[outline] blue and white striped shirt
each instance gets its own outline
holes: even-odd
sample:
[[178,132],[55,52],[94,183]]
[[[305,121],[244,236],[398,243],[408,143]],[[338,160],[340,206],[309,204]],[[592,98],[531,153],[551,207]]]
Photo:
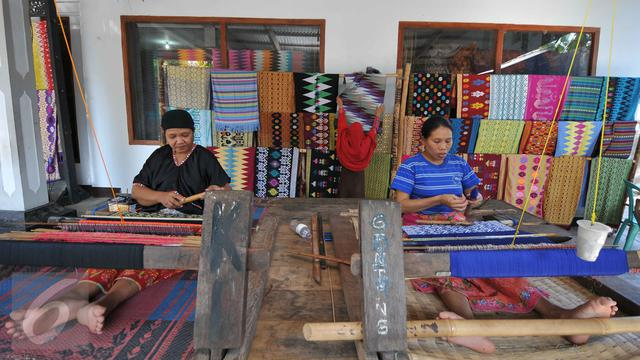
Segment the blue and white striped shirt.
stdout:
[[[419,153],[407,159],[401,164],[391,185],[392,189],[404,192],[410,195],[410,199],[419,199],[431,197],[443,194],[449,194],[462,196],[464,189],[472,188],[480,183],[479,179],[465,160],[458,156],[449,154],[447,155],[442,164],[437,165],[430,162],[420,153]],[[432,214],[453,212],[452,209],[444,205],[439,205],[420,211],[423,214]]]

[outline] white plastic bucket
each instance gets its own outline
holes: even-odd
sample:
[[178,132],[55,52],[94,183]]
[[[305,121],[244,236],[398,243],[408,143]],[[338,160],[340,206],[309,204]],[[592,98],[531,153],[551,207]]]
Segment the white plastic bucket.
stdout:
[[612,230],[609,226],[598,222],[593,223],[589,220],[577,220],[578,230],[576,242],[576,250],[577,256],[583,260],[592,262],[596,260],[606,240],[607,236]]

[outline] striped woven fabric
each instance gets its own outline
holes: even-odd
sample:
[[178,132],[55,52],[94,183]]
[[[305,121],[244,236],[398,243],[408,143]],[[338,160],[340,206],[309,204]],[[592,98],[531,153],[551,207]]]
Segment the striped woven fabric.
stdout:
[[473,153],[492,154],[514,154],[518,153],[519,145],[525,122],[523,121],[495,120],[481,120],[478,136]]
[[391,165],[391,154],[375,153],[374,154],[369,165],[365,170],[365,198],[370,199],[386,199],[388,196]]
[[[362,124],[364,131],[369,131],[374,121],[376,108],[384,103],[385,98],[386,76],[382,75],[356,73],[358,74],[348,74],[344,75],[344,81],[340,81],[340,89],[341,97],[343,101],[346,118],[349,124],[356,122]],[[380,133],[381,127],[378,128]]]
[[[609,90],[608,95],[606,121],[619,121],[634,120],[635,109],[637,108],[640,91],[640,78],[635,78],[625,77],[621,78],[617,77],[611,77],[609,80]],[[604,101],[600,101],[599,115],[603,112]]]
[[597,142],[602,126],[602,122],[590,121],[591,122],[577,121],[560,121],[558,124],[558,143],[557,141],[555,156],[563,156],[567,155],[574,156],[590,156],[593,152],[594,147]]
[[636,127],[637,123],[633,121],[617,121],[610,123],[606,123],[604,144],[603,147],[603,156],[626,159],[630,157],[632,151]]
[[[625,199],[625,185],[623,180],[627,180],[633,164],[631,160],[610,158],[603,157],[601,166],[598,193],[595,211],[596,217],[599,222],[612,225],[616,225],[620,223]],[[596,174],[599,160],[597,158],[592,160],[591,164],[590,177],[586,199],[584,218],[591,219],[594,203]]]
[[488,118],[489,114],[490,90],[490,75],[457,74],[457,116],[461,118],[476,120]]
[[230,187],[234,190],[245,190],[253,192],[255,179],[255,168],[256,148],[238,147],[210,147],[209,150],[213,152],[224,170],[231,179]]
[[32,22],[32,30],[33,34],[32,39],[32,46],[34,66],[34,70],[36,90],[54,90],[53,77],[49,46],[47,31],[47,22],[43,20]]
[[258,130],[259,126],[258,96],[257,89],[257,75],[255,72],[241,71],[223,71],[217,70],[211,73],[212,99],[216,129],[220,131],[243,132],[250,132]]
[[573,76],[571,79],[560,120],[567,121],[601,121],[601,113],[599,113],[600,103],[602,99],[603,83],[603,77],[583,77]]
[[491,75],[490,80],[490,92],[489,119],[496,120],[520,120],[524,119],[525,110],[527,101],[528,79],[528,75]]

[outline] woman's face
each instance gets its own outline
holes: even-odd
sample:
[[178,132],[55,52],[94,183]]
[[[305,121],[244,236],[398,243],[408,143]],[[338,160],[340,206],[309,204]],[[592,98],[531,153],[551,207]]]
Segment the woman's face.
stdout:
[[194,142],[193,134],[193,130],[189,128],[172,128],[165,131],[165,135],[166,141],[170,146],[175,153],[188,153],[192,149]]
[[441,126],[436,129],[432,131],[428,138],[422,138],[421,141],[425,152],[428,158],[439,160],[444,160],[452,146],[452,131],[448,128],[444,126]]

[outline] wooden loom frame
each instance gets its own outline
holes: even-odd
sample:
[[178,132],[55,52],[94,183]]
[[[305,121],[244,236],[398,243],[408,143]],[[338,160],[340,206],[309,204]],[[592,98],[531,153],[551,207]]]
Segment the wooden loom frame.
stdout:
[[[335,214],[330,219],[332,231],[334,235],[334,246],[337,257],[344,260],[355,259],[354,254],[361,254],[361,262],[351,261],[351,267],[340,263],[339,268],[345,300],[350,321],[362,322],[363,341],[357,340],[355,344],[359,359],[373,360],[379,357],[383,359],[398,359],[407,358],[406,349],[407,335],[406,300],[404,293],[404,284],[405,274],[411,277],[422,276],[450,276],[449,253],[403,253],[400,227],[392,225],[400,223],[400,206],[396,202],[364,200],[360,203],[359,231],[361,240],[359,245],[349,218]],[[630,267],[640,267],[640,252],[626,252]],[[354,275],[360,268],[361,277]]]
[[[253,193],[246,191],[216,191],[206,193],[201,247],[143,246],[143,268],[199,270],[194,327],[194,344],[195,360],[227,359],[225,360],[247,359],[256,328],[256,324],[266,287],[274,237],[278,224],[278,217],[266,217],[259,222],[255,237],[251,235]],[[63,266],[92,267],[91,260],[83,259],[82,254],[92,249],[91,244],[65,243],[55,243],[57,247],[53,256],[46,261],[25,261],[19,257],[12,257],[7,265]],[[30,250],[28,241],[0,240],[0,251],[11,249],[14,254]],[[68,263],[68,257],[73,257],[73,264]]]

